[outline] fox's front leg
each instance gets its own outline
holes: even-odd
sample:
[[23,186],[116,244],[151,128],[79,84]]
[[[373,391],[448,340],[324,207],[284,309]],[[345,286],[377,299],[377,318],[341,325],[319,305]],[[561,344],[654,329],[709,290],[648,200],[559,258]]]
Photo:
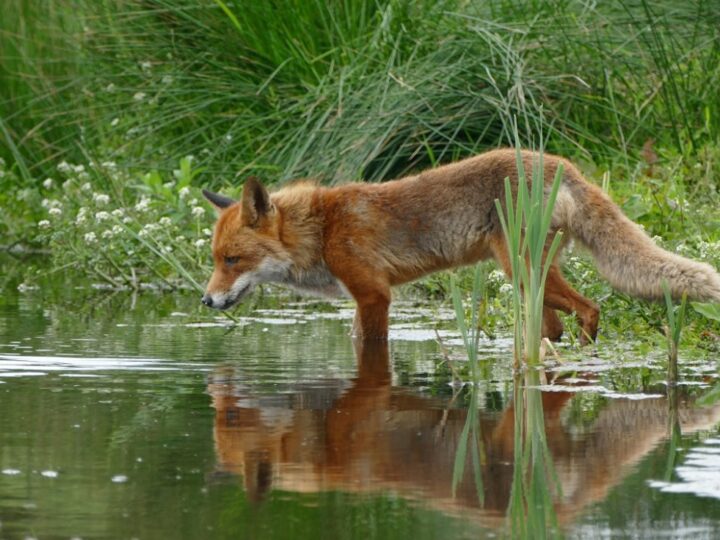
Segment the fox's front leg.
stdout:
[[357,280],[346,279],[344,284],[356,302],[357,306],[353,323],[352,336],[363,339],[388,339],[388,316],[391,299],[390,285],[383,281],[373,280]]
[[357,309],[355,315],[353,326],[353,335],[364,340],[369,339],[378,339],[385,340],[388,336],[388,313],[391,300],[389,289],[387,292],[383,291],[375,291],[360,295],[353,294],[357,303]]
[[325,259],[331,272],[345,287],[355,301],[357,306],[352,331],[354,337],[365,339],[387,339],[388,333],[388,315],[391,298],[390,280],[383,270],[371,266],[361,252],[356,252],[348,249],[348,245],[352,246],[356,244],[341,242],[338,239],[337,243],[328,243]]

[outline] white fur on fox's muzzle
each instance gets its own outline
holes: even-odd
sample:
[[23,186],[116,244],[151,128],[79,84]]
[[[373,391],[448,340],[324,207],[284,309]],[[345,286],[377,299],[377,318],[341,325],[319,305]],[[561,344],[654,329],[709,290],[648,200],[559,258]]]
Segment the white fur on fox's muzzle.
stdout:
[[253,290],[257,283],[253,282],[250,275],[244,274],[239,276],[228,291],[210,293],[206,292],[201,301],[208,307],[222,310],[227,309],[236,304],[246,296]]
[[208,307],[222,310],[227,309],[236,304],[250,293],[258,284],[282,280],[287,274],[290,264],[267,257],[265,257],[255,270],[250,271],[240,275],[233,283],[229,290],[225,291],[206,292],[201,301]]

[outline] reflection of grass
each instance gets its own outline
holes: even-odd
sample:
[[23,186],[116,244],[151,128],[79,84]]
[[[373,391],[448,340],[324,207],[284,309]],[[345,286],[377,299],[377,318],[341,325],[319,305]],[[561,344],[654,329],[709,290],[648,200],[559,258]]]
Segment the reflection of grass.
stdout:
[[539,371],[530,368],[524,375],[516,374],[514,382],[514,405],[515,409],[514,442],[514,469],[508,513],[509,524],[512,538],[553,538],[561,536],[553,503],[553,495],[560,495],[560,485],[555,473],[552,458],[547,445],[542,398],[542,392],[536,388],[527,388],[539,385]]

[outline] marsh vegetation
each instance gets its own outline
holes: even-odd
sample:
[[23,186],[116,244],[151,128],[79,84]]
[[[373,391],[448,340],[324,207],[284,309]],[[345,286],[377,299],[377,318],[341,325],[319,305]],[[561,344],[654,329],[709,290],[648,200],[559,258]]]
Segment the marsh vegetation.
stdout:
[[511,283],[492,263],[435,275],[396,291],[388,347],[354,348],[347,334],[351,303],[310,302],[274,289],[257,292],[228,319],[200,309],[198,292],[209,274],[213,213],[199,194],[204,187],[235,197],[250,174],[273,186],[301,177],[321,182],[382,181],[502,146],[534,147],[570,158],[664,248],[720,268],[720,12],[714,2],[442,1],[369,0],[260,2],[195,0],[25,2],[8,0],[0,24],[0,246],[10,254],[2,260],[0,331],[0,536],[139,536],[371,537],[586,536],[608,532],[631,536],[684,526],[710,539],[718,534],[717,482],[720,327],[719,306],[692,302],[646,303],[613,291],[581,250],[571,249],[561,264],[573,286],[603,307],[597,344],[580,349],[578,326],[567,316],[563,341],[552,346],[539,340],[547,217],[530,181],[524,200],[500,200],[515,266]]

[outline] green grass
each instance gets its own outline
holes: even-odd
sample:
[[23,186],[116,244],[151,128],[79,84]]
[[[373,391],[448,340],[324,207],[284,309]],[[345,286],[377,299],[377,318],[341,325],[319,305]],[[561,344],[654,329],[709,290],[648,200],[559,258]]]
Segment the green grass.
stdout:
[[49,174],[60,159],[78,162],[88,153],[120,162],[123,167],[170,169],[182,155],[195,154],[206,170],[199,180],[216,187],[252,172],[274,181],[307,174],[333,181],[359,178],[384,179],[435,161],[443,162],[502,144],[513,144],[511,118],[518,115],[545,121],[549,136],[548,151],[577,155],[599,163],[635,161],[639,149],[649,137],[691,153],[718,136],[718,34],[720,12],[702,0],[684,4],[626,1],[589,6],[580,2],[491,2],[480,5],[456,1],[293,1],[265,3],[198,0],[154,0],[150,2],[96,2],[76,0],[63,4],[11,0],[4,10],[0,39],[2,53],[0,114],[31,172],[39,178]]

